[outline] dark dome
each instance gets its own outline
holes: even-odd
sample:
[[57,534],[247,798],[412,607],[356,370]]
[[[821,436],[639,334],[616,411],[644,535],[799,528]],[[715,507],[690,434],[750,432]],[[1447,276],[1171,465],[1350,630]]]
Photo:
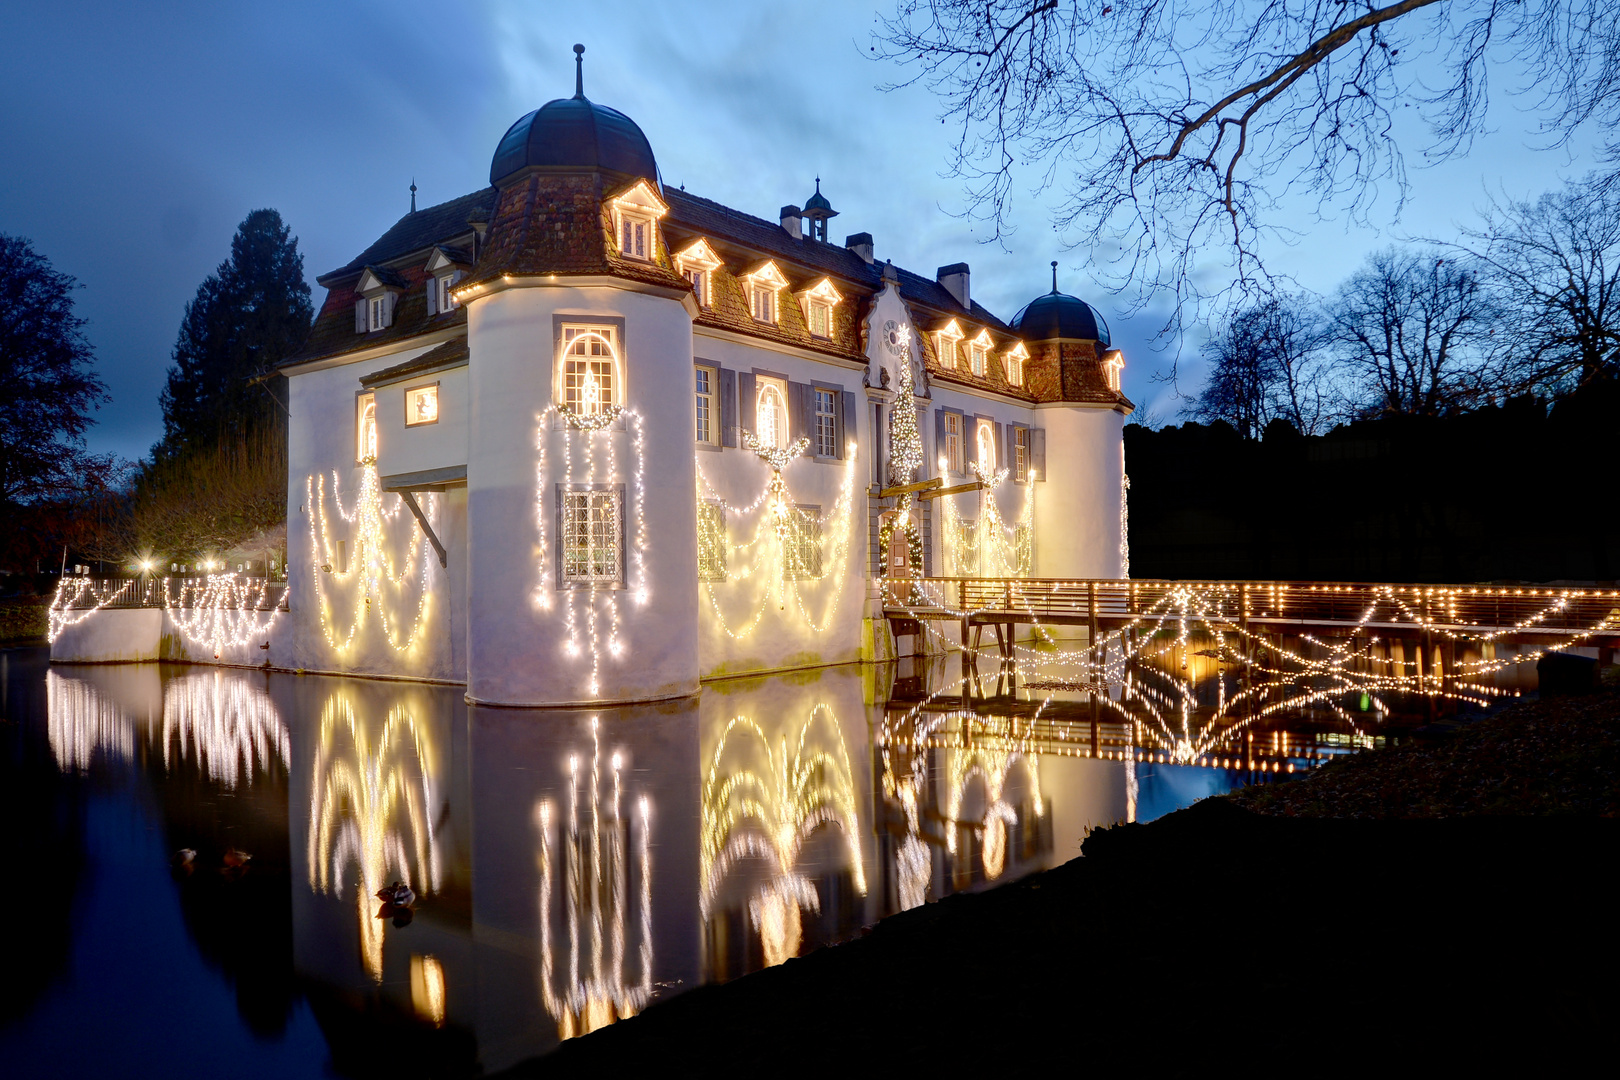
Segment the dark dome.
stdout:
[[1054,289],[1052,293],[1041,296],[1027,305],[1014,316],[1010,323],[1011,328],[1026,340],[1039,341],[1061,338],[1096,340],[1105,346],[1111,345],[1109,329],[1102,316],[1090,305],[1078,298],[1058,292]]
[[599,169],[659,182],[656,162],[646,136],[630,118],[611,108],[593,103],[582,96],[554,100],[514,122],[498,145],[491,166],[490,181],[493,186],[528,166]]
[[829,201],[819,190],[819,177],[817,177],[815,193],[805,202],[804,209],[806,213],[813,211],[824,211],[830,216],[836,216],[836,211],[833,210]]

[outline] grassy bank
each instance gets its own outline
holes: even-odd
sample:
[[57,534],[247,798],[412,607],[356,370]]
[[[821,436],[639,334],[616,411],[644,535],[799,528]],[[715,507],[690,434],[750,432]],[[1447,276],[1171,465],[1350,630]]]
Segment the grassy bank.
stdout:
[[45,641],[48,631],[48,610],[51,597],[16,597],[0,600],[0,644],[33,644]]
[[1612,817],[1614,733],[1620,698],[1608,697],[1520,705],[1459,735],[1337,765],[1315,776],[1237,798],[1211,799],[1149,825],[1120,826],[1090,834],[1081,859],[987,893],[954,896],[886,920],[861,938],[722,985],[691,990],[514,1070],[517,1076],[605,1075],[642,1067],[676,1075],[755,1068],[792,1072],[1128,1070],[1130,1075],[1185,1075],[1286,1069],[1306,1075],[1345,1074],[1380,1065],[1503,1069],[1511,1059],[1532,1062],[1539,1073],[1608,1049],[1605,1034],[1620,998],[1611,977],[1620,953],[1608,867],[1620,843],[1620,823]]

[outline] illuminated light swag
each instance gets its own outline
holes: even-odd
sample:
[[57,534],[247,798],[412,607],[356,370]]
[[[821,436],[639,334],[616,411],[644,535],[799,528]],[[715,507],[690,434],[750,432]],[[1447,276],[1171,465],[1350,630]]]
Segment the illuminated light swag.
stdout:
[[[267,640],[280,612],[278,607],[268,605],[268,579],[255,583],[234,573],[212,574],[202,579],[162,579],[163,602],[171,623],[186,640],[211,652],[215,660],[220,658],[224,649],[241,647]],[[61,579],[48,611],[48,640],[54,644],[65,630],[76,625],[109,606],[138,600],[144,584],[138,579],[127,579],[112,587],[81,577]],[[94,602],[88,607],[79,606],[88,599]]]
[[[406,652],[418,642],[426,624],[431,599],[430,578],[431,559],[420,529],[412,526],[405,556],[396,563],[389,553],[388,524],[400,518],[404,500],[397,496],[391,509],[385,507],[374,456],[363,459],[361,487],[352,510],[344,512],[339,494],[337,471],[332,472],[332,501],[339,517],[349,525],[354,550],[348,566],[339,566],[334,549],[333,527],[328,519],[324,478],[307,477],[306,494],[310,526],[311,572],[322,631],[329,646],[341,652],[351,647],[368,616],[376,617],[386,643],[396,652]],[[322,575],[329,575],[352,595],[353,615],[346,632],[339,633]],[[405,586],[414,575],[419,581],[415,614],[407,631],[402,618],[389,612],[392,605],[406,607]],[[427,500],[423,511],[431,516],[437,508],[437,499]]]
[[[817,515],[797,508],[782,471],[810,446],[804,437],[785,449],[776,447],[745,431],[741,442],[772,469],[761,493],[747,506],[730,505],[716,492],[703,473],[701,457],[697,458],[697,500],[714,504],[740,518],[760,514],[751,539],[731,545],[722,532],[699,525],[699,566],[724,569],[725,584],[752,579],[764,582],[758,606],[742,623],[733,626],[722,609],[713,580],[704,580],[704,589],[722,630],[733,639],[745,638],[758,627],[774,599],[778,611],[786,610],[790,601],[810,631],[821,634],[831,627],[840,602],[850,554],[853,531],[857,446],[853,439],[846,446],[844,474],[837,498],[830,511]],[[818,619],[810,611],[803,596],[810,583],[830,580],[833,588]],[[736,570],[733,553],[752,552],[751,564]]]
[[748,860],[765,860],[772,874],[748,899],[749,920],[760,935],[767,967],[778,964],[798,954],[802,936],[802,909],[818,912],[820,899],[814,884],[795,868],[803,845],[824,825],[834,825],[842,835],[857,895],[867,894],[851,762],[839,722],[828,705],[817,704],[791,738],[785,731],[777,744],[748,716],[733,717],[722,732],[703,783],[701,799],[702,840],[699,907],[705,923],[713,916],[721,888],[733,870]]

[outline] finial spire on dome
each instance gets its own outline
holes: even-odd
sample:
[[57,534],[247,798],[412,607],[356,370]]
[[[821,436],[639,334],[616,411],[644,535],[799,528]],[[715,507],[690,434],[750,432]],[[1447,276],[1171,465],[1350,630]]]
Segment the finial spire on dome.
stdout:
[[414,176],[410,185],[411,203],[410,212],[414,214],[416,211],[416,198],[417,186],[415,185]]
[[1051,263],[1052,271],[1052,294],[1058,294],[1057,273],[1058,261],[1054,259]]
[[572,47],[576,57],[576,90],[574,98],[584,100],[582,67],[583,65],[583,54],[586,47],[582,44],[577,43]]

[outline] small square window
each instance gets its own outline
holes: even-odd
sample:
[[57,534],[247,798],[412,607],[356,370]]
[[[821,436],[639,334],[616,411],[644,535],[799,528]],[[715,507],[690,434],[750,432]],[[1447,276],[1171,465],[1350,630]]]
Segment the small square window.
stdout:
[[436,423],[438,419],[439,399],[439,384],[413,388],[405,390],[405,401],[406,409],[405,426],[409,427]]

